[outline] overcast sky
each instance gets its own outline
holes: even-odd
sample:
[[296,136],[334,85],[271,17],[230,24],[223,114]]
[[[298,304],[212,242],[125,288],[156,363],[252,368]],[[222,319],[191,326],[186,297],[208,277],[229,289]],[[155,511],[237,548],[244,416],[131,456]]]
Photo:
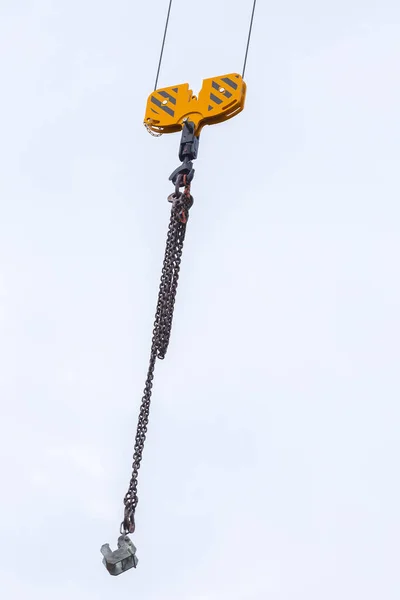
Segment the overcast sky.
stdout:
[[[142,600],[398,600],[400,593],[399,547],[400,303],[399,266],[400,6],[397,0],[286,0],[258,3],[247,73],[248,94],[245,112],[229,122],[203,130],[193,187],[195,202],[188,227],[171,342],[166,360],[157,365],[149,433],[141,470],[136,534],[139,567],[112,579],[101,564],[100,546],[107,541],[115,548],[130,469],[137,415],[147,367],[152,327],[170,208],[166,198],[172,190],[168,177],[178,164],[179,134],[152,139],[142,125],[146,99],[153,86],[168,0],[131,1],[125,0],[0,0],[0,329],[0,444],[1,496],[0,527],[0,597],[10,600],[108,600],[124,595]],[[251,2],[174,0],[160,87],[187,82],[197,91],[203,78],[241,70]]]

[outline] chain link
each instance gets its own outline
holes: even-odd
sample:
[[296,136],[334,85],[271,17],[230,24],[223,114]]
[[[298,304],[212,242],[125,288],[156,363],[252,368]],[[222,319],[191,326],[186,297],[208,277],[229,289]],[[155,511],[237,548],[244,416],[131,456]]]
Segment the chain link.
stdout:
[[155,137],[160,137],[164,134],[163,133],[162,131],[158,132],[154,132],[146,122],[145,121],[144,125],[149,134]]
[[193,204],[193,198],[190,194],[190,185],[186,184],[183,192],[176,192],[168,198],[172,205],[158,298],[152,340],[149,364],[145,386],[140,408],[134,450],[131,479],[124,500],[125,509],[123,522],[121,524],[121,534],[133,533],[135,529],[135,512],[138,502],[138,476],[147,432],[154,374],[156,359],[163,360],[166,355],[170,338],[183,246],[185,238],[187,221],[189,216],[189,210]]

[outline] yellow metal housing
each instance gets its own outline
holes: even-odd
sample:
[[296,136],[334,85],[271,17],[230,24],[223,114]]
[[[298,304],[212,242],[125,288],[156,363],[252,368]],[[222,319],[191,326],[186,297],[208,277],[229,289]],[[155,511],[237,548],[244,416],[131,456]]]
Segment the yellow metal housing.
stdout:
[[189,88],[189,84],[185,84],[159,89],[150,94],[147,102],[144,122],[148,129],[155,133],[172,133],[182,130],[184,121],[188,119],[195,123],[195,135],[198,136],[203,126],[209,124],[219,123],[231,118],[243,110],[245,102],[246,90],[246,85],[241,76],[235,73],[203,80],[202,87],[197,98]]

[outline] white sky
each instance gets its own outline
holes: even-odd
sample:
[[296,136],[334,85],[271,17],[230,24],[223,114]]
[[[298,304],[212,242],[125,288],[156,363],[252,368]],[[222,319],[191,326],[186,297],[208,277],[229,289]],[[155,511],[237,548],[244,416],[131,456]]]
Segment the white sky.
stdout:
[[[187,233],[171,343],[167,359],[157,366],[150,427],[141,474],[137,524],[138,570],[112,579],[101,564],[100,546],[106,541],[115,546],[130,469],[134,431],[147,365],[153,318],[169,214],[170,173],[178,164],[179,135],[152,139],[141,125],[146,99],[153,85],[167,2],[2,0],[0,6],[1,143],[0,214],[0,467],[2,475],[0,525],[0,595],[8,600],[107,600],[127,593],[142,600],[396,600],[400,597],[399,544],[400,535],[399,434],[400,289],[399,274],[400,4],[395,0],[259,1],[247,73],[248,95],[245,112],[228,123],[204,129],[193,189],[195,200]],[[251,2],[174,0],[160,86],[189,81],[196,90],[204,78],[241,69]]]

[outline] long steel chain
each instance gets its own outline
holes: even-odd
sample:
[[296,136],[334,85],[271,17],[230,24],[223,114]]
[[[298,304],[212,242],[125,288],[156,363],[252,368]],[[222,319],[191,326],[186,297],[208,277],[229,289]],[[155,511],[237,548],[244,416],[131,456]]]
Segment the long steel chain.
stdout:
[[184,191],[180,193],[178,185],[175,193],[170,195],[168,199],[172,204],[171,212],[159,291],[153,332],[149,364],[145,386],[140,408],[134,450],[131,479],[124,500],[125,509],[123,522],[121,524],[121,534],[133,533],[135,529],[135,512],[138,502],[138,473],[140,468],[147,431],[156,358],[163,360],[166,355],[170,338],[183,246],[185,238],[189,211],[193,203],[193,198],[190,194],[190,186],[184,179]]

